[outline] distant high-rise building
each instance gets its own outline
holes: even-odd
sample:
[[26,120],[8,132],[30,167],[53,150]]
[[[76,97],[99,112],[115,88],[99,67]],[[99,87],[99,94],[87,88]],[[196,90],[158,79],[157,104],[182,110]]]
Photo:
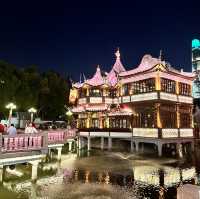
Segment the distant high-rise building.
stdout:
[[193,82],[192,94],[194,98],[200,98],[200,40],[196,39],[193,39],[192,42],[192,72],[196,72],[197,73],[197,77]]

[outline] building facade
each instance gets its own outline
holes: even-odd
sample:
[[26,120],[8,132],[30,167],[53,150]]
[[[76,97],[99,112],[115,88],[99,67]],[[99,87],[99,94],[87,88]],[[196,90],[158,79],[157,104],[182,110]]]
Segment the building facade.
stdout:
[[110,72],[103,74],[99,66],[97,67],[96,72],[92,78],[86,80],[82,83],[77,83],[73,84],[72,92],[75,93],[73,100],[74,105],[72,112],[77,115],[77,127],[79,130],[79,135],[88,138],[88,150],[90,147],[90,138],[97,137],[108,138],[108,148],[112,147],[112,139],[117,138],[130,139],[131,143],[131,149],[135,146],[136,151],[139,150],[139,142],[157,144],[159,156],[162,152],[162,145],[168,143],[178,143],[180,149],[180,143],[188,142],[192,142],[193,134],[192,109],[193,109],[192,86],[192,82],[195,74],[177,70],[172,67],[160,58],[153,58],[150,54],[143,57],[139,66],[131,70],[126,71],[120,59],[119,49],[115,54],[116,60]]
[[193,39],[192,42],[192,71],[196,73],[197,75],[194,81],[193,82],[193,97],[196,99],[200,99],[200,41],[197,39]]

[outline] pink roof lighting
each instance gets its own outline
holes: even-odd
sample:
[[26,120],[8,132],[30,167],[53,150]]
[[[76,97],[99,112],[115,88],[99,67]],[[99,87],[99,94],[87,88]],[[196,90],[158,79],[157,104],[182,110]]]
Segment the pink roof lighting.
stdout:
[[164,62],[157,58],[154,58],[150,55],[144,55],[140,64],[137,68],[127,71],[120,73],[120,76],[124,76],[136,74],[137,73],[146,71],[150,69],[158,64],[161,64],[165,65],[165,62]]
[[85,110],[84,106],[77,106],[79,107],[74,107],[72,110],[73,113],[80,113],[85,111]]
[[111,70],[109,74],[107,75],[107,79],[108,83],[112,86],[115,86],[117,84],[118,80],[117,76],[114,70]]
[[113,67],[109,73],[108,72],[107,78],[108,82],[111,86],[115,86],[116,85],[118,80],[117,75],[118,74],[125,71],[125,69],[121,62],[120,57],[120,55],[119,48],[115,54],[116,56],[116,60],[114,65],[113,66]]
[[120,55],[119,48],[115,54],[116,56],[116,61],[114,65],[113,66],[112,71],[113,69],[116,73],[120,73],[125,71],[125,69],[121,62],[120,57]]
[[98,105],[90,105],[86,106],[86,110],[89,111],[104,111],[108,109],[108,105],[104,104],[100,104]]
[[78,88],[82,87],[83,85],[83,83],[82,83],[76,82],[78,83],[73,84],[73,87]]
[[104,80],[101,74],[101,71],[99,66],[98,65],[96,72],[92,78],[85,81],[85,83],[90,85],[93,86],[99,86],[104,84]]
[[125,76],[127,76],[136,74],[138,73],[147,71],[151,69],[155,66],[159,64],[162,64],[166,69],[166,70],[177,74],[183,76],[191,78],[194,78],[195,76],[195,74],[190,72],[185,72],[177,70],[170,66],[164,61],[162,61],[158,58],[154,58],[150,55],[144,55],[140,64],[137,68],[128,71],[122,72],[118,75],[122,77]]

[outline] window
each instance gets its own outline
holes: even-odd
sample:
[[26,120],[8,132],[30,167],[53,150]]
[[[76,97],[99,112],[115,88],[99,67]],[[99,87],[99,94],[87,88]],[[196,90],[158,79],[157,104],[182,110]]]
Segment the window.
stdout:
[[192,118],[191,108],[186,106],[182,106],[179,108],[180,118],[180,128],[191,128]]
[[161,91],[162,91],[170,93],[175,93],[176,89],[176,82],[175,81],[163,78],[161,78]]
[[191,94],[191,86],[188,84],[183,83],[179,82],[179,94],[181,95],[190,96]]
[[81,98],[86,97],[87,90],[85,89],[81,89],[80,92],[80,96]]
[[111,91],[110,89],[110,97],[115,98],[113,97],[117,97],[117,90],[116,89],[112,89]]
[[116,118],[112,117],[114,118],[110,118],[109,123],[110,121],[110,128],[130,128],[130,118]]
[[130,85],[126,84],[124,85],[123,86],[123,95],[126,95],[124,96],[129,95],[129,86]]
[[79,128],[86,128],[86,119],[79,119]]
[[92,128],[99,128],[99,120],[97,119],[92,119]]
[[155,91],[155,78],[150,78],[152,79],[147,79],[135,82],[134,81],[131,85],[130,92],[131,94],[135,94],[146,93]]
[[95,97],[101,97],[102,95],[102,91],[99,89],[91,89],[90,92],[90,96]]
[[175,105],[164,105],[164,104],[160,106],[160,114],[162,126],[164,128],[177,128],[177,124],[176,120],[177,122],[176,113],[176,109]]

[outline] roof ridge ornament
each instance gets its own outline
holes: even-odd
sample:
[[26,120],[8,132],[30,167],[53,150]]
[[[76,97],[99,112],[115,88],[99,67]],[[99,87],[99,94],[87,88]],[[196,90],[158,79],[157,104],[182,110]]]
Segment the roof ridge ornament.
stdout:
[[120,54],[119,47],[118,47],[116,52],[115,53],[116,59],[120,59]]
[[163,57],[163,53],[161,48],[159,54],[159,60],[162,61]]

